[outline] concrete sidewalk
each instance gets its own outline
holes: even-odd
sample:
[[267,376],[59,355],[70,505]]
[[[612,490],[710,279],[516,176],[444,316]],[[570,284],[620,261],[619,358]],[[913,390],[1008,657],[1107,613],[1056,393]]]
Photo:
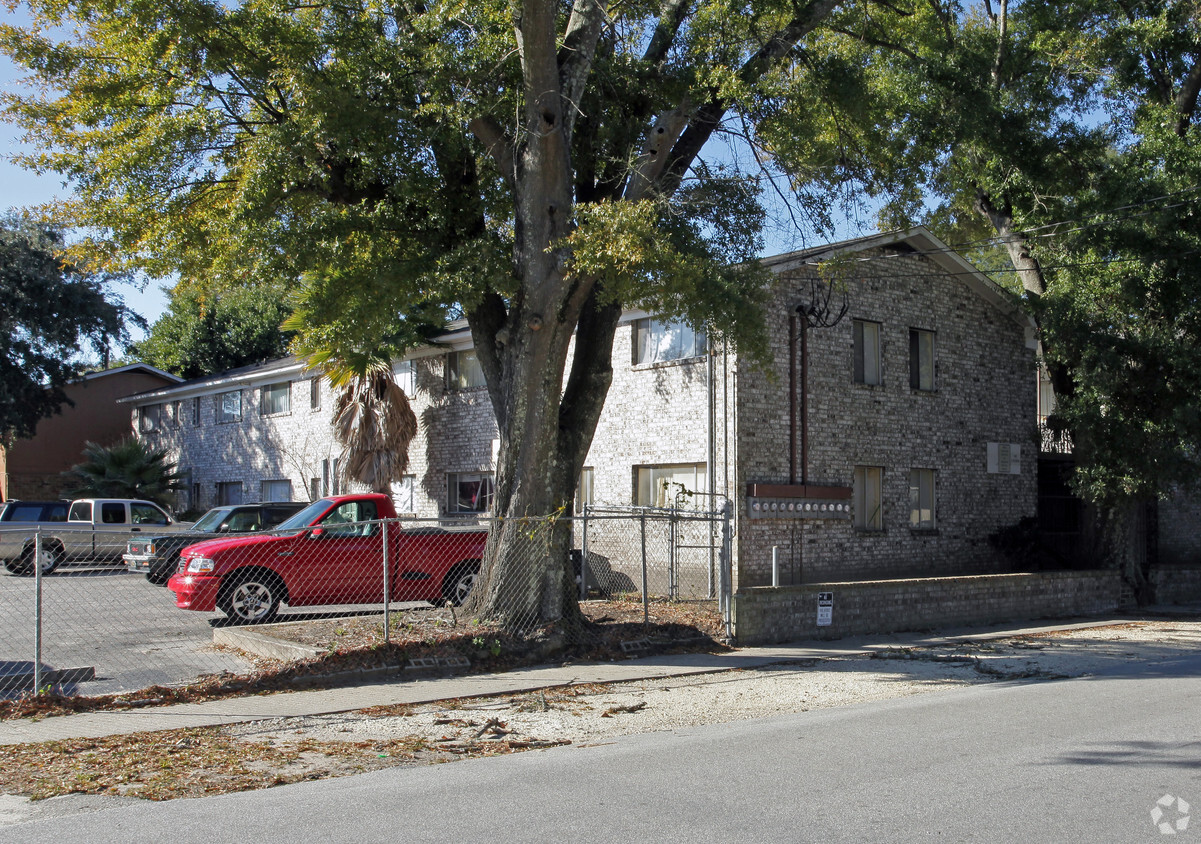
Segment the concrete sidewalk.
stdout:
[[830,641],[801,642],[771,647],[742,648],[728,653],[693,653],[648,657],[608,663],[581,663],[527,668],[504,673],[421,679],[398,678],[386,682],[334,688],[248,696],[211,701],[118,711],[104,711],[44,718],[0,721],[0,746],[76,738],[89,738],[245,722],[269,718],[329,714],[377,706],[426,703],[439,700],[514,693],[574,684],[619,682],[757,668],[791,661],[852,656],[888,648],[927,647],[951,642],[994,639],[1045,632],[1129,623],[1137,618],[1111,618],[958,629],[932,634],[891,634]]

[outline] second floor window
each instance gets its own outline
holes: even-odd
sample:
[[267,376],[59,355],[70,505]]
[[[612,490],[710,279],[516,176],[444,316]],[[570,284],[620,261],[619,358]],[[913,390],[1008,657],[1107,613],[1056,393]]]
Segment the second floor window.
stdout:
[[241,420],[242,412],[241,390],[236,390],[219,394],[216,398],[216,422],[221,423],[237,422]]
[[668,322],[650,318],[637,320],[634,325],[633,365],[650,364],[697,357],[704,354],[706,349],[706,336],[703,330],[696,330],[681,321]]
[[861,320],[853,320],[853,340],[854,350],[853,381],[860,384],[871,385],[882,385],[880,334],[880,323]]
[[910,371],[910,387],[915,390],[926,391],[931,391],[935,390],[934,369],[935,337],[934,332],[920,329],[909,329]]
[[466,389],[485,385],[484,376],[476,354],[473,350],[451,352],[448,356],[447,377],[448,387],[452,389]]
[[160,404],[152,404],[144,407],[140,409],[140,421],[139,428],[142,433],[149,433],[161,429],[164,425],[164,418],[165,414],[164,405]]
[[260,398],[261,414],[268,415],[286,413],[290,411],[290,381],[276,384],[267,385],[261,388]]

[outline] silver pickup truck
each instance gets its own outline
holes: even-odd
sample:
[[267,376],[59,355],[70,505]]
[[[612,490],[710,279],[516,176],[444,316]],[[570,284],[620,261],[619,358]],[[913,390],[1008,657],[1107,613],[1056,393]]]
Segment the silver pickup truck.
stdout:
[[41,556],[37,562],[43,574],[48,574],[64,562],[83,561],[116,561],[120,559],[130,537],[144,531],[152,531],[157,534],[175,532],[190,527],[190,523],[179,523],[157,505],[145,500],[95,498],[72,501],[65,521],[26,522],[0,526],[0,557],[9,573],[25,575],[34,573],[35,555],[35,534],[41,535]]

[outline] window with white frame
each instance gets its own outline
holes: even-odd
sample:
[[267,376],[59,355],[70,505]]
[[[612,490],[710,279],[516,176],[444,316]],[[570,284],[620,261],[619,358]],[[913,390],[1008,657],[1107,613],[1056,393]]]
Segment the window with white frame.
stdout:
[[936,528],[935,515],[935,494],[936,488],[935,471],[931,469],[915,469],[910,469],[909,488],[910,510],[910,527],[914,529],[932,529]]
[[192,424],[199,427],[200,423],[201,400],[198,395],[192,399],[192,409],[191,413],[192,417]]
[[217,423],[228,423],[241,421],[242,415],[242,394],[240,390],[222,392],[216,396],[215,410]]
[[704,330],[697,330],[682,321],[666,321],[650,318],[634,321],[633,365],[660,363],[703,356],[706,350],[706,336]]
[[406,475],[400,481],[391,483],[391,494],[396,512],[406,514],[416,512],[414,495],[415,475]]
[[321,479],[317,477],[312,477],[309,482],[309,501],[315,501],[321,497]]
[[261,502],[286,502],[292,500],[292,485],[291,480],[284,479],[282,480],[263,480],[261,483]]
[[[405,360],[394,365],[394,377],[397,384],[408,398],[413,398],[416,390],[416,384],[415,363],[411,360]],[[480,384],[484,384],[481,369],[480,376]]]
[[853,379],[855,383],[870,385],[882,385],[881,349],[880,340],[880,323],[855,319],[853,323],[853,344],[854,350]]
[[582,513],[585,506],[591,506],[594,502],[594,483],[595,473],[592,467],[584,467],[581,472],[577,486],[574,503],[574,511],[577,515]]
[[706,463],[638,467],[636,471],[637,481],[636,506],[688,509],[706,509],[708,505],[707,493],[707,478]]
[[218,482],[216,485],[216,502],[217,506],[242,504],[243,500],[242,492],[243,488],[242,482]]
[[485,513],[491,509],[494,496],[494,482],[492,473],[452,473],[448,476],[448,513]]
[[853,472],[853,482],[854,528],[867,531],[883,531],[882,506],[882,479],[883,471],[882,467],[866,466],[855,466]]
[[263,386],[260,390],[260,415],[270,415],[281,414],[290,412],[290,382],[282,382]]
[[322,396],[321,377],[315,376],[309,381],[310,395],[310,408],[315,411],[320,410],[322,406]]
[[447,374],[447,384],[450,389],[467,389],[486,385],[484,375],[476,354],[474,350],[453,351],[448,355]]
[[932,331],[910,328],[909,333],[909,351],[910,387],[915,390],[924,391],[933,391],[935,387],[934,373],[935,335]]

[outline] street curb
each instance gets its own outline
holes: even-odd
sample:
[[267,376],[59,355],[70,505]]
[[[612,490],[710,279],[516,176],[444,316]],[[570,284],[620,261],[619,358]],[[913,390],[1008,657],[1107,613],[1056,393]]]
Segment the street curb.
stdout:
[[323,651],[317,648],[277,638],[264,633],[235,627],[216,628],[213,633],[213,643],[236,648],[257,656],[265,658],[285,660],[310,659],[319,656]]

